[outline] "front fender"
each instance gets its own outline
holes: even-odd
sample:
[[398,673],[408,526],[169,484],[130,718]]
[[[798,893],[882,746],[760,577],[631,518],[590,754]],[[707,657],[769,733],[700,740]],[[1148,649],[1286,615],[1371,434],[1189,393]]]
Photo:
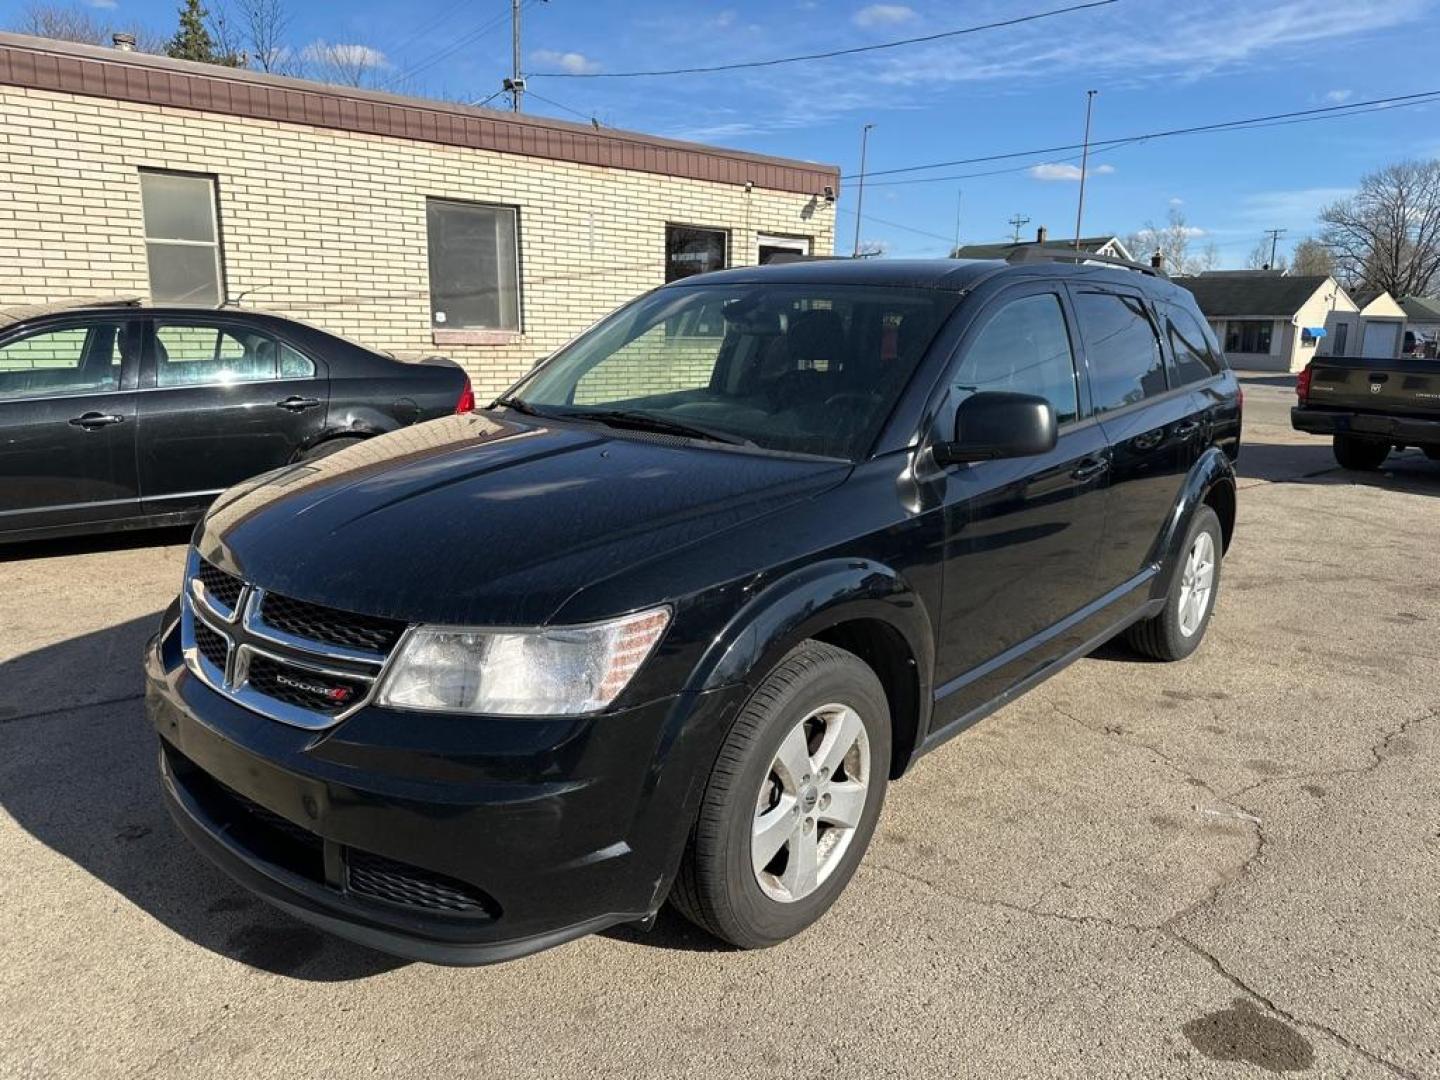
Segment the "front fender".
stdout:
[[692,676],[691,689],[699,691],[740,683],[754,685],[799,643],[841,623],[861,619],[878,620],[902,635],[916,664],[921,702],[930,702],[934,665],[933,625],[923,601],[901,574],[879,563],[858,557],[829,560],[803,567],[765,585],[740,609],[706,652]]
[[1233,462],[1221,449],[1211,446],[1203,453],[1188,475],[1153,553],[1152,562],[1160,564],[1161,572],[1156,578],[1151,595],[1156,599],[1168,594],[1176,567],[1180,564],[1181,549],[1196,508],[1211,501],[1218,488],[1225,488],[1220,497],[1226,499],[1231,510],[1230,523],[1221,522],[1225,529],[1224,539],[1227,547],[1233,525],[1233,509],[1235,504],[1236,482]]

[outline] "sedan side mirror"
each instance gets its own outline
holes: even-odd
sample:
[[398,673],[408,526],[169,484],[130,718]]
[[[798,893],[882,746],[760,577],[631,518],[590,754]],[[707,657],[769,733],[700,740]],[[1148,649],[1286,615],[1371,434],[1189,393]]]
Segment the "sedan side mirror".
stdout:
[[957,407],[953,441],[935,444],[932,451],[935,462],[941,466],[995,459],[1041,455],[1053,449],[1057,441],[1057,417],[1050,401],[1037,396],[1007,392],[992,391],[973,394]]

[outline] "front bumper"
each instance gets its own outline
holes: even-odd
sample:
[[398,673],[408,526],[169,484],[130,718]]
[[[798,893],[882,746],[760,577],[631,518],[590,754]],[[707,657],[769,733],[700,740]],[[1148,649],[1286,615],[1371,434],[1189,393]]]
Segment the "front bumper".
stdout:
[[260,717],[213,691],[183,666],[175,624],[169,618],[145,654],[147,712],[161,740],[160,765],[166,804],[186,838],[240,883],[298,918],[375,949],[434,963],[479,964],[512,959],[618,923],[647,918],[662,904],[678,862],[699,792],[729,719],[743,701],[743,687],[666,699],[603,717],[511,720],[422,714],[365,708],[331,730],[309,732]]
[[1331,435],[1348,434],[1385,440],[1406,445],[1440,445],[1440,421],[1383,414],[1311,408],[1304,406],[1293,406],[1292,411],[1292,427],[1296,430],[1310,433]]

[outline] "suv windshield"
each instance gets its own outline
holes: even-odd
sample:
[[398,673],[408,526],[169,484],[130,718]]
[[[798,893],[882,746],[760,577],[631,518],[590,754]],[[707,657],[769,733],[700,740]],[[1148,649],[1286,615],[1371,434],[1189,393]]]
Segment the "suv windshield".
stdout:
[[865,454],[939,326],[958,300],[956,294],[931,290],[832,285],[747,285],[670,287],[647,295],[608,318],[538,369],[502,401],[543,415],[568,416],[779,450],[853,459]]

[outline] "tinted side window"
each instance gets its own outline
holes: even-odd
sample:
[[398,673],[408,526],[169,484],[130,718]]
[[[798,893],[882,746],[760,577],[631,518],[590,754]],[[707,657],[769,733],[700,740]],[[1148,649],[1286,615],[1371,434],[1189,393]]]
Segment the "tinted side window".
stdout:
[[122,329],[119,323],[106,322],[41,331],[0,346],[0,400],[44,396],[112,392],[119,389],[122,370]]
[[156,384],[160,387],[170,387],[274,380],[277,376],[278,343],[267,335],[239,328],[157,323],[155,333],[157,348]]
[[1175,362],[1176,385],[1201,381],[1221,371],[1220,360],[1210,349],[1208,336],[1194,316],[1177,305],[1166,303],[1160,306],[1166,320],[1166,330]]
[[1006,305],[988,321],[965,353],[954,381],[957,402],[974,393],[986,391],[1005,391],[1043,396],[1053,404],[1059,423],[1075,420],[1078,413],[1076,381],[1072,349],[1063,311],[1058,297],[1050,293],[1021,298]]
[[1161,347],[1150,319],[1141,301],[1133,296],[1084,292],[1076,294],[1076,305],[1086,346],[1095,412],[1111,411],[1164,392],[1167,388]]

